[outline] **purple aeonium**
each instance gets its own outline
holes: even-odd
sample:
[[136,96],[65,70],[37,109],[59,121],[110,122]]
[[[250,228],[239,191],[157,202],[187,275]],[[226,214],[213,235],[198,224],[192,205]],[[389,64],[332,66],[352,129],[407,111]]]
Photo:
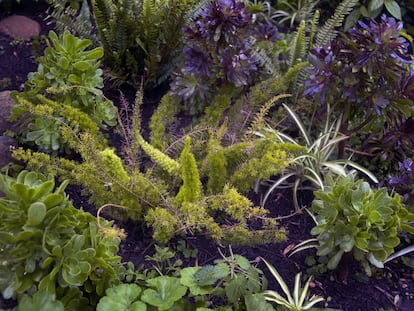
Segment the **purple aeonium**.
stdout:
[[231,48],[225,48],[220,54],[221,63],[225,69],[226,80],[232,82],[236,87],[240,86],[244,86],[249,84],[249,79],[254,72],[257,71],[257,67],[253,59],[245,54],[242,50],[235,53]]
[[408,48],[409,44],[405,38],[401,36],[400,31],[403,26],[402,22],[397,22],[394,18],[383,15],[380,22],[372,20],[367,24],[361,21],[358,22],[358,25],[349,30],[349,36],[345,43],[344,48],[352,51],[355,64],[359,66],[372,75],[374,71],[378,70],[378,64],[396,65],[413,62],[412,56],[408,52]]

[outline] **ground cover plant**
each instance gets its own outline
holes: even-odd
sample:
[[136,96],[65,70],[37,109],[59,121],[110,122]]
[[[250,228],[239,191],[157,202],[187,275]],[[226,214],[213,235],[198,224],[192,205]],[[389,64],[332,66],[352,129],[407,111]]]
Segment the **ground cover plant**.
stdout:
[[[358,14],[365,15],[364,3],[353,0],[336,2],[333,12],[319,11],[318,1],[266,1],[216,0],[211,1],[97,0],[43,3],[55,28],[38,40],[37,58],[22,88],[10,86],[15,103],[11,117],[26,125],[21,132],[5,134],[16,138],[19,145],[12,150],[15,163],[3,168],[0,177],[0,207],[1,309],[18,310],[218,310],[410,310],[413,302],[413,228],[412,181],[413,162],[411,129],[414,96],[413,60],[409,24],[396,20],[398,8],[409,9],[409,3],[389,1],[367,5],[373,17],[354,20]],[[8,11],[19,7],[17,3],[7,3]],[[6,51],[15,47],[7,42]]]

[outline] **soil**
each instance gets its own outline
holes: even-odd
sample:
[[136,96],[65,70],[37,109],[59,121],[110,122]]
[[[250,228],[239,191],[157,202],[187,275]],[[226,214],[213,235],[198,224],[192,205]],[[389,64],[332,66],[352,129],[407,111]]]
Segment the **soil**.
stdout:
[[[346,266],[341,267],[336,273],[326,273],[319,275],[313,272],[315,278],[312,284],[312,293],[321,295],[329,300],[329,307],[347,311],[359,311],[400,310],[405,311],[414,310],[414,270],[397,260],[386,265],[385,269],[379,270],[370,278],[365,277],[356,264],[350,263]],[[313,225],[312,219],[304,213],[287,218],[281,219],[280,224],[288,229],[288,241],[278,244],[250,247],[232,247],[233,252],[254,260],[260,256],[272,263],[291,287],[296,273],[306,271],[309,267],[306,263],[308,256],[314,255],[314,250],[305,251],[290,257],[285,256],[286,250],[304,240],[311,238],[309,233]],[[18,42],[5,35],[0,34],[0,90],[22,90],[28,73],[37,70],[36,57],[41,54],[42,45],[36,41]],[[149,239],[131,223],[120,224],[128,233],[128,238],[122,243],[120,253],[124,261],[131,261],[137,264],[142,263],[146,255],[152,255],[154,248]],[[202,237],[191,237],[187,239],[187,244],[198,249],[198,257],[184,264],[193,265],[197,263],[201,265],[211,263],[216,259],[220,258],[216,245]],[[12,13],[25,15],[39,22],[42,27],[42,34],[46,34],[53,26],[44,21],[46,15],[44,6],[38,5],[35,11],[26,7],[15,7],[9,12],[3,11],[0,5],[0,18]],[[290,215],[293,210],[291,194],[287,192],[274,194],[267,207],[274,216]],[[72,187],[67,190],[76,207],[82,206],[95,215],[97,210],[88,204],[87,199],[81,195],[79,187]],[[143,114],[144,119],[149,117],[163,93],[158,90],[146,95]],[[115,103],[119,102],[119,91],[108,83],[105,88],[105,94],[113,99]],[[305,205],[309,206],[312,200],[312,195],[303,195],[303,201]],[[278,288],[272,277],[268,275],[270,290]],[[133,102],[134,90],[126,89],[124,93]],[[4,301],[0,301],[0,309],[12,305],[11,301]],[[259,198],[252,193],[251,199],[257,202]],[[414,262],[414,257],[410,256],[411,262]],[[262,270],[267,270],[261,263]],[[224,247],[223,252],[229,251]]]

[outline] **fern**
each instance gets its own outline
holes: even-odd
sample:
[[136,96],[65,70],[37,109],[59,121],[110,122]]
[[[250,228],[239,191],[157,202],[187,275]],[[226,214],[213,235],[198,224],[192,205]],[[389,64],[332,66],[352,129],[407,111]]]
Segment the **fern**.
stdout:
[[357,0],[343,0],[337,7],[334,13],[319,30],[316,36],[315,46],[319,47],[327,44],[331,41],[336,38],[339,30],[335,30],[342,25],[345,19],[346,15],[350,13],[355,5],[360,1]]
[[245,135],[245,141],[246,139],[250,139],[253,133],[263,128],[264,124],[264,119],[267,114],[269,111],[275,104],[278,100],[291,96],[290,94],[281,94],[273,97],[269,100],[261,107],[259,111],[255,116],[248,130]]
[[297,32],[295,36],[293,44],[293,48],[291,49],[289,67],[291,67],[298,63],[298,62],[302,61],[305,56],[306,52],[306,21],[302,20],[297,30]]

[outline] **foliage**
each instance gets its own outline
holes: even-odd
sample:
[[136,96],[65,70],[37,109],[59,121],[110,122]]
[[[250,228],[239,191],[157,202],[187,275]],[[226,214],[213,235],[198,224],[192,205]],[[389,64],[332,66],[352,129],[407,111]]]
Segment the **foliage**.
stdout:
[[335,158],[339,142],[348,138],[339,132],[340,120],[330,124],[329,113],[323,129],[315,139],[312,136],[311,129],[307,129],[296,113],[286,105],[283,105],[299,130],[299,137],[293,138],[284,133],[271,128],[263,124],[256,133],[259,137],[264,136],[269,136],[277,141],[294,144],[305,148],[301,154],[290,161],[289,165],[285,167],[280,177],[276,181],[272,181],[269,189],[263,199],[263,206],[270,194],[277,188],[293,188],[293,200],[296,211],[299,212],[300,208],[298,200],[298,189],[309,187],[313,190],[318,189],[324,189],[326,176],[331,176],[346,175],[349,167],[365,174],[371,178],[374,182],[378,182],[373,174],[353,161]]
[[[310,60],[314,66],[310,72],[310,76],[305,82],[304,96],[316,95],[323,107],[332,102],[336,103],[332,110],[343,113],[342,124],[339,131],[349,136],[361,130],[368,131],[372,125],[388,130],[403,122],[411,115],[410,107],[413,101],[411,91],[413,82],[412,73],[406,65],[412,63],[412,57],[408,52],[408,41],[399,34],[403,24],[383,15],[380,22],[372,20],[367,24],[362,21],[347,34],[343,34],[339,39],[332,42],[329,46],[319,47],[311,51]],[[344,154],[344,144],[339,154]]]
[[329,311],[334,309],[325,308],[321,309],[317,308],[313,308],[314,305],[324,301],[324,298],[320,296],[315,296],[309,297],[310,293],[309,288],[312,277],[308,279],[303,288],[302,289],[301,282],[301,273],[298,273],[295,277],[294,288],[293,293],[290,292],[287,285],[281,276],[275,268],[269,263],[266,260],[262,259],[273,276],[276,280],[280,287],[283,291],[287,298],[287,299],[274,290],[267,290],[263,292],[263,295],[267,301],[275,302],[276,304],[284,307],[288,310],[296,311],[307,310],[320,310],[320,311],[324,310]]
[[[1,259],[2,263],[1,270],[0,288],[5,298],[21,298],[22,307],[30,303],[28,299],[33,299],[33,304],[39,300],[55,305],[65,305],[65,309],[72,310],[95,305],[97,297],[104,295],[105,289],[118,283],[123,271],[119,263],[121,258],[116,255],[120,240],[118,236],[106,236],[101,229],[109,229],[112,225],[106,221],[97,222],[97,219],[90,214],[74,208],[64,192],[67,182],[63,182],[55,191],[55,183],[52,177],[33,172],[23,171],[15,178],[2,175],[0,179],[0,189],[6,195],[0,199],[0,209]],[[32,292],[37,292],[34,296],[30,296]]]
[[[220,145],[225,131],[225,126],[217,132],[211,130],[209,142],[199,144],[196,149],[190,143],[190,138],[183,138],[185,145],[177,159],[155,148],[144,140],[140,133],[140,123],[134,121],[129,130],[123,131],[130,134],[128,146],[140,147],[158,167],[144,170],[137,157],[144,157],[136,150],[125,149],[126,159],[134,159],[125,161],[90,133],[76,131],[76,125],[62,125],[61,131],[67,142],[82,158],[82,162],[58,158],[44,157],[46,155],[20,149],[13,153],[18,158],[28,162],[29,167],[55,174],[76,184],[82,185],[90,196],[90,201],[99,206],[109,203],[126,208],[113,208],[110,212],[112,216],[121,219],[130,218],[136,221],[144,221],[146,225],[152,228],[154,238],[159,241],[166,242],[176,235],[185,234],[205,233],[212,238],[223,243],[252,244],[283,240],[285,237],[283,228],[279,228],[275,220],[265,217],[267,211],[254,205],[241,193],[252,188],[257,179],[266,178],[281,171],[291,154],[295,152],[290,145],[266,141],[244,142],[227,146]],[[262,229],[252,230],[249,224],[254,219],[261,224]],[[139,119],[139,105],[136,105],[133,120]],[[218,183],[217,175],[226,176],[227,182],[223,179]],[[217,165],[222,158],[226,161]],[[216,150],[214,157],[210,150]],[[240,163],[242,157],[245,161]]]
[[184,30],[184,39],[186,43],[184,49],[182,63],[178,66],[179,70],[171,86],[173,94],[183,99],[184,104],[191,115],[196,115],[203,111],[207,103],[217,94],[217,90],[231,95],[245,87],[251,85],[257,79],[260,69],[254,56],[255,46],[255,40],[275,42],[278,38],[278,31],[276,27],[268,23],[264,25],[254,24],[252,15],[242,0],[217,0],[211,2],[201,9],[192,24],[187,26]]
[[215,260],[214,264],[192,267],[178,268],[166,275],[152,275],[152,267],[142,273],[142,279],[132,284],[122,284],[107,290],[107,295],[101,298],[97,307],[97,311],[103,311],[121,307],[126,310],[144,310],[155,307],[159,310],[214,310],[211,308],[226,308],[232,310],[257,310],[259,306],[268,310],[273,310],[272,306],[266,303],[263,297],[259,293],[264,290],[267,284],[262,272],[256,266],[257,262],[251,262],[243,256],[233,254],[230,248],[230,256],[222,255],[223,259]]
[[399,163],[399,169],[396,175],[388,178],[385,183],[390,191],[394,191],[401,195],[405,204],[407,204],[411,209],[414,205],[414,163],[412,159],[408,158]]
[[361,0],[358,4],[353,10],[347,18],[345,26],[345,30],[347,30],[351,27],[355,25],[358,20],[363,17],[377,18],[385,9],[391,16],[399,20],[402,20],[402,11],[400,6],[397,1],[393,0]]
[[[112,126],[116,124],[116,109],[110,101],[104,99],[101,89],[103,85],[102,71],[99,67],[99,60],[103,54],[102,48],[86,49],[92,44],[90,40],[77,38],[67,31],[60,36],[50,30],[48,44],[43,56],[38,58],[39,65],[37,72],[29,73],[23,94],[13,93],[18,103],[13,109],[12,118],[15,119],[28,113],[32,121],[22,132],[23,141],[37,145],[40,151],[55,152],[63,150],[65,143],[58,130],[58,124],[54,124],[50,119],[30,111],[18,98],[23,98],[36,105],[43,105],[45,101],[38,98],[40,94],[50,100],[81,111],[89,115],[96,124],[104,128],[108,125]],[[66,115],[59,116],[51,110],[50,116],[56,116],[60,123],[65,121]]]
[[170,0],[166,1],[154,0],[125,0],[121,1],[109,0],[93,0],[92,5],[99,40],[104,50],[104,64],[110,68],[112,74],[116,77],[137,87],[143,82],[147,87],[156,85],[163,81],[171,74],[177,53],[182,47],[182,34],[181,29],[188,20],[186,13],[195,5],[195,1],[176,1]]
[[63,34],[64,30],[69,30],[74,35],[79,38],[90,39],[96,46],[97,38],[94,32],[95,30],[91,18],[91,14],[88,2],[87,0],[47,0],[49,6],[48,11],[48,19],[53,21],[58,32]]
[[414,215],[409,213],[401,202],[401,196],[397,194],[389,196],[385,187],[377,190],[372,189],[368,183],[361,180],[355,180],[353,175],[334,179],[328,176],[325,189],[314,192],[316,198],[312,205],[311,210],[315,215],[317,225],[312,229],[311,233],[316,236],[319,243],[317,256],[327,256],[329,260],[326,266],[330,269],[336,268],[344,254],[352,254],[353,258],[361,263],[368,275],[370,273],[369,263],[381,269],[385,260],[393,253],[394,249],[400,242],[398,235],[400,231],[414,234],[414,229],[409,225],[414,219]]

